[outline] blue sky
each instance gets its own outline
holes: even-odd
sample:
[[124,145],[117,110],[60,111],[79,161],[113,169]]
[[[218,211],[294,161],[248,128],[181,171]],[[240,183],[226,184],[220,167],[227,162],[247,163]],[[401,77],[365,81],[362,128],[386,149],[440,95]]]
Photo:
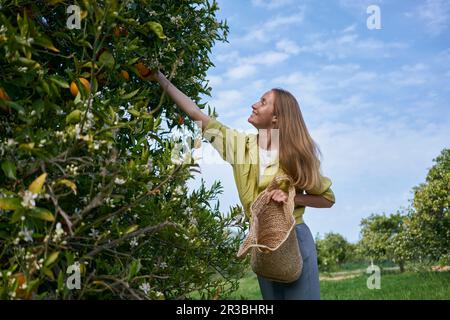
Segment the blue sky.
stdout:
[[[231,127],[250,132],[256,132],[247,121],[253,103],[267,91],[274,87],[286,88],[296,96],[310,133],[322,152],[322,172],[332,180],[337,203],[330,209],[306,208],[304,219],[314,233],[338,232],[353,242],[359,240],[360,220],[372,213],[390,213],[408,205],[408,199],[412,199],[412,187],[424,181],[432,162],[442,149],[450,146],[450,0],[394,1],[337,0],[329,1],[263,0],[219,0],[220,11],[217,18],[227,21],[230,28],[228,43],[219,43],[214,47],[211,58],[216,67],[209,69],[208,76],[212,90],[212,97],[203,97],[205,101],[217,109],[219,120]],[[228,212],[230,206],[240,203],[230,165],[225,163],[201,164],[202,173],[188,183],[189,188],[197,188],[202,177],[208,186],[219,179],[225,189],[219,197],[221,211]],[[366,22],[369,15],[366,11],[369,5],[378,5],[381,13],[381,30],[368,30]],[[206,151],[212,146],[202,144]]]

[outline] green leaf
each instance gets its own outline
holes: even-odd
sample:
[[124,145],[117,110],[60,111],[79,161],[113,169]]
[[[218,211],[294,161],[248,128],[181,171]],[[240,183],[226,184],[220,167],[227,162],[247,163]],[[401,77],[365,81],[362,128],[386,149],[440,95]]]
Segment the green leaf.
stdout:
[[66,116],[66,124],[75,124],[81,121],[81,117],[82,113],[81,110],[75,109],[77,110],[72,111],[69,115]]
[[138,93],[140,89],[137,89],[129,93],[122,96],[121,97],[122,100],[128,100],[130,99]]
[[64,288],[63,285],[64,287],[64,277],[63,272],[61,269],[58,275],[57,282],[58,286],[58,290],[59,292],[63,292]]
[[38,194],[41,192],[42,188],[47,176],[47,173],[43,173],[31,183],[28,189],[32,192],[36,194]]
[[44,267],[43,269],[43,273],[48,276],[51,280],[55,280],[54,274],[53,273],[51,269]]
[[7,177],[11,179],[16,180],[16,167],[14,163],[8,160],[4,160],[1,164],[1,167],[3,171],[6,176]]
[[97,64],[93,64],[92,61],[88,61],[90,62],[87,62],[80,67],[85,68],[89,68],[93,69],[91,68],[97,69],[99,68]]
[[59,255],[59,253],[60,252],[56,251],[52,253],[47,257],[47,258],[44,263],[44,266],[47,267],[49,266],[56,261]]
[[68,187],[73,191],[76,196],[77,193],[77,188],[75,183],[69,180],[65,179],[60,179],[54,184],[57,185],[64,185]]
[[54,216],[53,215],[49,210],[44,208],[39,208],[37,207],[33,209],[33,210],[29,215],[32,217],[51,222],[55,220]]
[[152,22],[147,22],[146,24],[149,28],[151,30],[161,39],[165,39],[166,37],[163,32],[163,27],[159,23],[151,21]]
[[0,198],[0,209],[5,210],[15,210],[21,207],[21,199],[19,198]]
[[51,76],[49,79],[53,82],[59,86],[63,88],[69,88],[69,84],[63,78],[56,76]]
[[30,68],[40,68],[40,64],[34,60],[23,57],[18,57],[17,62],[18,60],[21,64]]
[[40,36],[34,39],[34,44],[45,48],[50,50],[54,52],[61,52],[52,44],[51,40],[46,37],[42,35],[40,35]]
[[136,225],[133,225],[127,228],[127,229],[124,233],[124,234],[128,234],[137,230],[139,226],[140,225],[134,224]]
[[30,142],[32,143],[20,144],[19,147],[20,150],[29,151],[33,150],[34,148],[35,143],[34,142]]
[[128,109],[127,111],[131,114],[136,117],[139,117],[140,116],[140,112],[134,109]]
[[103,66],[109,69],[111,69],[114,67],[115,61],[115,60],[112,54],[109,51],[105,51],[100,55],[99,60],[99,65]]
[[139,259],[135,259],[137,260],[133,260],[133,261],[130,265],[128,276],[128,280],[130,281],[133,277],[137,275],[141,268],[141,264]]

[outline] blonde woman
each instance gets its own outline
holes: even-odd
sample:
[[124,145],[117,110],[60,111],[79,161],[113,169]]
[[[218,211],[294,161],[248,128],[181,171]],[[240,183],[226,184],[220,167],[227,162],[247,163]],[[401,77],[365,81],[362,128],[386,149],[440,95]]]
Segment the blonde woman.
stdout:
[[[302,116],[298,102],[292,94],[287,91],[276,88],[264,93],[260,100],[252,105],[252,112],[248,120],[258,130],[258,134],[246,134],[230,128],[204,113],[193,101],[177,88],[158,70],[152,70],[146,79],[152,81],[157,81],[178,106],[193,120],[201,124],[202,134],[220,154],[222,158],[231,164],[239,196],[247,217],[250,218],[250,205],[276,175],[286,174],[293,178],[296,188],[294,215],[296,219],[296,233],[303,260],[303,272],[298,280],[288,284],[271,281],[257,276],[263,299],[320,299],[320,291],[316,249],[312,234],[302,218],[306,206],[321,208],[330,208],[335,201],[330,179],[320,174],[319,150],[309,133]],[[272,201],[282,202],[287,200],[287,190],[278,189],[271,192]]]

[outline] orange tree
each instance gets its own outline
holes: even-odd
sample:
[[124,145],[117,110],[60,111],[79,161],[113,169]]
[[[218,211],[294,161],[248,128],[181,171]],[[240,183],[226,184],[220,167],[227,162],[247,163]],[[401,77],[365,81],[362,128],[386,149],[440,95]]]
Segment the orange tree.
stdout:
[[[188,297],[192,291],[200,291],[203,297],[223,297],[235,289],[243,267],[234,259],[243,230],[230,232],[242,210],[238,205],[225,216],[209,203],[221,192],[220,182],[207,189],[203,185],[188,195],[186,183],[198,166],[194,161],[172,161],[176,143],[170,130],[181,126],[183,118],[158,85],[141,79],[144,68],[160,68],[203,109],[198,97],[211,91],[204,77],[212,63],[207,56],[216,40],[226,41],[228,25],[216,19],[217,3],[206,0],[57,1],[11,1],[0,1],[0,298],[71,299],[97,298],[168,299]],[[187,120],[183,127],[193,134],[195,125]]]

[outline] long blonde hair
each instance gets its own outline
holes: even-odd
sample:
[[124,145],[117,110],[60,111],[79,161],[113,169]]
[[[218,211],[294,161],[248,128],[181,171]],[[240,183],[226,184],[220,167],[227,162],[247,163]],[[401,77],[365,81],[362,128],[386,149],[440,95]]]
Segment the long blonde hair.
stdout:
[[274,113],[277,117],[277,121],[279,132],[279,162],[281,167],[294,181],[296,189],[307,190],[313,189],[320,186],[320,163],[319,156],[322,156],[320,149],[310,135],[302,115],[299,104],[294,96],[289,92],[280,88],[273,88],[274,96]]

